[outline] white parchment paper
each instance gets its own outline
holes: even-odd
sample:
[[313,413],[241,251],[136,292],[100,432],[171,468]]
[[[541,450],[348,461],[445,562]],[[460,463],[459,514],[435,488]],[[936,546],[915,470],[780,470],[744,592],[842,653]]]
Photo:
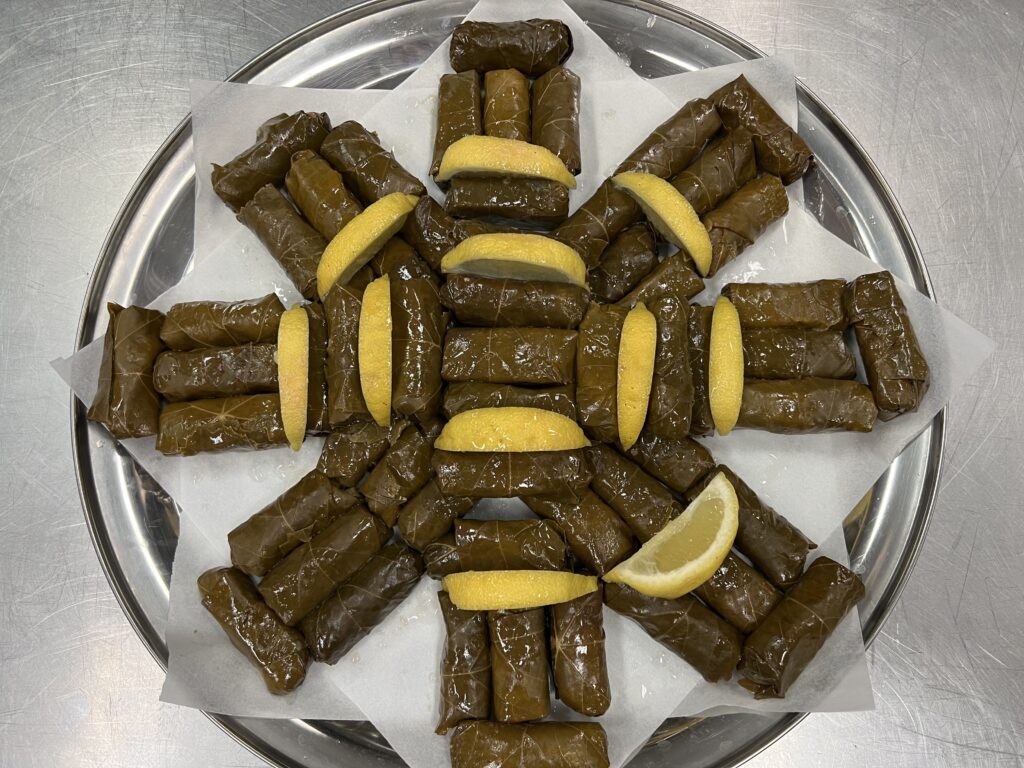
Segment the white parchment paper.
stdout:
[[[298,455],[286,448],[184,458],[159,456],[150,439],[124,441],[125,446],[182,507],[181,532],[172,581],[168,641],[172,656],[163,700],[238,716],[371,719],[411,766],[445,765],[448,741],[433,735],[438,705],[438,669],[443,632],[432,581],[424,580],[403,604],[336,666],[314,665],[304,685],[292,696],[274,697],[199,604],[194,580],[203,570],[228,562],[226,533],[294,483],[315,464],[321,440],[309,439]],[[299,299],[282,270],[212,192],[208,164],[228,158],[250,144],[256,127],[272,114],[300,109],[326,111],[335,123],[357,118],[430,187],[428,176],[438,76],[449,70],[446,42],[394,92],[337,91],[198,83],[193,88],[194,147],[197,169],[195,257],[190,273],[153,306],[194,299],[247,299],[276,290],[288,304]],[[871,435],[780,436],[742,430],[706,442],[718,459],[731,465],[768,502],[823,545],[816,553],[847,561],[838,524],[905,445],[918,434],[991,350],[991,342],[906,285],[900,287],[933,372],[932,387],[919,413],[879,426]],[[847,618],[784,702],[756,702],[733,686],[707,686],[694,671],[628,621],[606,609],[607,649],[615,703],[601,721],[608,731],[614,766],[623,764],[667,716],[716,709],[829,711],[870,707],[870,689],[856,615]],[[651,130],[692,97],[704,96],[742,71],[788,121],[796,122],[796,101],[792,76],[784,63],[762,60],[651,81],[640,80],[564,3],[533,0],[508,6],[496,0],[482,0],[470,17],[497,21],[538,16],[561,18],[572,28],[577,49],[567,64],[584,79],[581,117],[584,171],[572,199],[576,207]],[[727,280],[802,280],[838,276],[848,278],[879,267],[825,231],[803,211],[797,208],[712,281],[703,299],[707,304]],[[96,342],[54,366],[85,403],[92,401],[100,352]],[[791,184],[791,200],[801,199]]]

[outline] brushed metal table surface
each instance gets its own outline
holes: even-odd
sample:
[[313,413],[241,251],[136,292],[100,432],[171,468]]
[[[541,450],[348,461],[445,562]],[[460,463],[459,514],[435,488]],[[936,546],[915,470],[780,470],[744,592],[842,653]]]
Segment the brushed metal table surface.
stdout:
[[[1024,764],[1024,526],[1022,521],[1024,422],[1018,400],[1024,377],[1022,290],[1024,286],[1024,161],[1018,131],[1024,128],[1024,5],[1018,0],[815,0],[687,0],[685,7],[731,30],[767,52],[791,56],[798,74],[847,124],[893,187],[919,239],[940,302],[999,342],[996,356],[951,405],[941,488],[921,557],[902,598],[869,653],[877,704],[874,712],[810,716],[750,766],[983,766]],[[162,673],[122,615],[92,549],[78,497],[71,460],[66,387],[48,368],[48,360],[70,353],[87,280],[107,228],[145,162],[188,110],[189,78],[220,79],[280,38],[338,9],[328,0],[81,0],[1,0],[0,5],[0,501],[0,766],[154,766],[258,766],[263,764],[197,712],[158,703]]]

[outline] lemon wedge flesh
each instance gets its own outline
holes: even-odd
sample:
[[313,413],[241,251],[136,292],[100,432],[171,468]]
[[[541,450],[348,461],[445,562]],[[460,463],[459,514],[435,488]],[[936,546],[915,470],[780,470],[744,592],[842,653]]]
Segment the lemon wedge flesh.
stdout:
[[708,388],[709,392],[709,404],[716,430],[722,435],[727,435],[736,425],[742,402],[744,378],[744,367],[741,326],[737,310],[727,297],[719,297],[713,311],[709,350]]
[[711,577],[728,555],[736,535],[738,524],[738,503],[734,488],[723,473],[718,473],[699,496],[677,517],[641,547],[639,551],[606,574],[605,581],[625,584],[649,596],[673,599],[688,593]]
[[637,440],[646,420],[652,385],[657,343],[657,322],[655,316],[649,311],[644,303],[640,302],[629,311],[625,318],[622,328],[618,353],[616,395],[618,434],[623,450],[628,450]]
[[517,570],[493,571],[471,571],[450,574],[444,578],[444,585],[455,607],[464,610],[506,610],[532,608],[567,602],[597,590],[597,577],[561,571]]
[[460,452],[534,452],[571,450],[586,447],[591,444],[575,420],[545,409],[526,407],[494,407],[464,411],[454,416],[446,423],[434,444],[435,449]]
[[368,285],[363,293],[358,330],[358,362],[360,383],[364,400],[371,415],[379,426],[386,427],[390,422],[392,394],[392,320],[389,276],[385,274]]
[[418,201],[418,196],[395,192],[383,197],[369,206],[346,224],[330,242],[321,257],[317,271],[317,289],[321,301],[336,282],[344,284],[375,255],[380,251],[388,240],[397,233]]
[[587,269],[582,259],[573,248],[543,235],[522,233],[472,235],[442,257],[441,268],[443,273],[471,275],[490,278],[568,283],[586,287]]
[[652,174],[635,172],[624,172],[613,177],[613,183],[634,198],[654,227],[666,239],[690,255],[702,276],[706,276],[711,266],[712,248],[708,232],[690,203],[671,183]]
[[304,307],[295,307],[283,313],[280,320],[277,341],[277,359],[281,415],[285,434],[292,449],[298,452],[305,437],[307,417],[309,362],[309,319]]
[[457,176],[506,176],[545,179],[555,181],[570,189],[576,188],[576,179],[561,160],[547,148],[523,141],[483,135],[470,135],[457,140],[449,146],[442,157],[436,180],[440,182],[447,181]]

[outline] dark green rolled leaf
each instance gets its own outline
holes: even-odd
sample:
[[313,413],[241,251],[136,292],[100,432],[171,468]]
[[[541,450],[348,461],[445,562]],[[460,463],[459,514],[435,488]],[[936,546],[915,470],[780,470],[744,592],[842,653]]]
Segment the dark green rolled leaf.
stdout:
[[455,520],[467,514],[473,507],[475,502],[472,498],[446,495],[440,489],[435,479],[431,478],[401,509],[397,519],[397,528],[403,539],[413,547],[421,551],[428,545],[450,531]]
[[550,713],[548,654],[544,608],[521,610],[489,611],[487,615],[491,647],[492,687],[492,710],[495,721],[515,723],[542,719]]
[[358,346],[359,319],[361,314],[362,290],[335,282],[323,301],[324,312],[327,323],[328,339],[325,371],[328,394],[328,416],[331,426],[336,427],[369,414],[363,397],[359,375]]
[[278,391],[277,364],[276,360],[277,348],[275,344],[248,344],[240,346],[179,351],[165,351],[156,358],[153,368],[154,387],[169,401],[225,397]]
[[489,136],[526,142],[531,141],[530,104],[530,84],[526,77],[516,69],[498,69],[487,71],[484,76],[483,132]]
[[425,279],[437,285],[438,276],[425,260],[400,236],[395,236],[388,241],[377,255],[372,258],[368,265],[372,268],[375,277],[380,277],[386,274],[392,280],[402,280]]
[[689,321],[689,331],[690,337],[689,356],[694,387],[694,401],[691,413],[690,433],[694,435],[706,435],[714,433],[714,424],[711,412],[708,386],[710,337],[713,308],[694,304],[690,306]]
[[476,71],[470,70],[451,74],[445,74],[440,77],[438,93],[437,119],[432,161],[430,171],[432,177],[437,175],[443,155],[449,146],[459,139],[471,135],[479,135],[482,131],[481,103],[481,89],[479,75]]
[[802,329],[743,329],[742,342],[744,354],[744,374],[749,378],[772,379],[787,379],[811,377],[846,379],[856,376],[856,364],[851,350],[847,345],[841,331],[810,331]]
[[309,328],[307,411],[307,432],[322,433],[329,431],[329,418],[327,368],[329,333],[324,307],[321,303],[315,302],[305,305]]
[[247,343],[276,343],[280,318],[284,308],[277,296],[272,293],[257,299],[235,302],[195,301],[175,304],[167,312],[160,330],[160,338],[170,350],[186,350],[207,347],[234,346]]
[[626,453],[647,472],[680,494],[684,493],[714,469],[715,463],[709,451],[700,443],[687,437],[659,437],[645,430]]
[[443,344],[449,315],[443,310],[436,284],[426,279],[393,280],[390,284],[392,323],[392,408],[397,414],[423,422],[435,418],[440,407],[443,385],[441,375]]
[[743,330],[788,328],[811,330],[844,330],[849,322],[843,298],[846,282],[840,279],[825,279],[810,282],[796,283],[730,283],[723,287],[722,295],[730,299],[737,311]]
[[518,328],[454,328],[448,331],[445,339],[442,369],[443,378],[449,382],[481,382],[501,384],[553,385],[570,383],[574,380],[576,357],[577,333],[570,329]]
[[585,452],[581,450],[518,453],[452,452],[439,450],[434,452],[433,465],[440,489],[446,494],[479,498],[509,498],[534,495],[576,499],[581,498],[592,476],[592,468]]
[[432,578],[440,578],[454,572],[504,570],[565,570],[567,554],[566,546],[557,527],[546,520],[498,520],[482,521],[456,520],[454,524],[454,535],[446,535],[431,543],[424,550],[427,572]]
[[604,303],[616,303],[638,285],[642,279],[650,273],[658,263],[658,252],[656,238],[653,230],[647,222],[640,222],[626,228],[615,237],[605,250],[597,266],[590,269],[588,279],[593,296]]
[[442,409],[447,420],[462,411],[492,407],[524,407],[539,408],[559,413],[575,421],[577,417],[574,388],[570,386],[534,387],[492,384],[477,382],[450,383],[445,389]]
[[456,178],[451,181],[445,201],[445,210],[451,215],[458,218],[479,218],[501,222],[505,221],[525,225],[551,226],[559,224],[567,219],[569,211],[569,194],[567,188],[559,182],[546,179],[502,177],[498,178]]
[[797,434],[836,431],[870,432],[874,426],[878,411],[870,390],[858,381],[815,378],[784,380],[749,379],[745,381],[741,406],[737,426],[764,430],[781,434]]
[[430,478],[433,443],[440,432],[441,422],[434,421],[423,424],[409,424],[361,484],[360,489],[370,509],[392,526],[396,523],[399,511]]
[[529,497],[522,499],[532,511],[555,524],[563,534],[575,557],[595,574],[602,576],[632,554],[635,549],[632,532],[622,519],[592,491],[588,490],[578,501],[535,497]]
[[651,307],[657,299],[666,296],[671,296],[686,302],[704,290],[704,282],[690,266],[687,258],[680,251],[667,257],[652,271],[644,277],[636,287],[619,301],[619,305],[630,308],[641,302]]
[[594,467],[593,489],[627,524],[637,537],[643,542],[651,538],[683,511],[683,507],[677,502],[670,490],[648,474],[635,463],[607,445],[594,445],[590,452]]
[[612,699],[605,655],[605,635],[603,625],[603,592],[600,586],[596,591],[570,601],[551,606],[551,640],[550,645],[554,683],[558,698],[573,710],[584,715],[594,717],[604,714],[610,705]]
[[712,576],[692,593],[743,634],[748,634],[763,621],[782,597],[782,593],[775,589],[767,579],[751,566],[731,552]]
[[453,274],[448,276],[441,290],[441,301],[452,310],[460,323],[477,326],[519,326],[575,329],[580,323],[589,304],[589,297],[585,288],[567,283],[502,279]]
[[188,456],[203,452],[216,452],[238,448],[260,449],[288,444],[281,417],[279,394],[261,394],[227,398],[202,400],[167,404],[160,414],[156,447],[162,454]]
[[396,192],[414,195],[425,195],[425,189],[420,181],[399,164],[392,153],[382,147],[376,135],[355,121],[347,121],[331,131],[323,141],[320,152],[342,175],[345,186],[353,192],[363,205],[369,205],[387,195]]
[[666,296],[658,299],[649,307],[657,320],[657,344],[647,416],[644,429],[653,435],[675,438],[688,435],[694,398],[694,391],[689,358],[689,336],[688,303],[675,297]]
[[576,401],[580,423],[593,438],[605,442],[615,442],[618,438],[617,411],[617,389],[618,353],[622,328],[627,312],[625,308],[613,305],[591,304],[580,326],[576,365]]
[[734,259],[760,236],[770,224],[784,216],[788,212],[789,201],[784,187],[776,176],[764,175],[749,182],[734,193],[718,207],[703,216],[702,220],[708,231],[712,247],[712,261],[706,276],[711,277],[726,264]]
[[354,488],[366,473],[384,454],[390,445],[396,441],[408,423],[395,420],[387,427],[378,426],[371,418],[353,419],[332,431],[326,438],[317,467],[320,471],[343,487]]
[[442,590],[437,594],[446,631],[445,645],[441,666],[441,712],[436,732],[440,735],[447,733],[448,729],[466,720],[485,720],[490,713],[491,699],[491,658],[486,611],[464,611],[456,608],[450,599],[447,592]]
[[516,69],[530,77],[536,77],[561,63],[571,54],[573,47],[571,31],[562,21],[549,19],[533,19],[508,22],[489,22],[465,21],[454,28],[450,44],[449,59],[453,70],[457,72],[472,69],[482,72],[499,69]]
[[292,156],[290,167],[285,178],[285,185],[291,198],[308,222],[328,241],[334,238],[346,224],[362,211],[362,206],[345,186],[341,174],[313,150],[303,150]]
[[685,170],[671,180],[673,185],[689,202],[699,217],[714,208],[744,185],[753,179],[757,172],[753,142],[750,134],[744,128],[737,128],[711,145]]
[[452,768],[492,768],[497,765],[519,765],[534,768],[608,768],[609,764],[606,734],[602,726],[593,722],[549,722],[525,724],[500,723],[483,720],[464,722],[457,726],[451,740],[451,752]]
[[532,142],[548,149],[560,159],[571,173],[578,175],[581,170],[580,132],[579,122],[581,85],[579,76],[564,66],[556,66],[537,78],[531,90],[532,121]]
[[642,212],[634,199],[614,185],[610,179],[604,181],[589,199],[551,233],[551,237],[573,248],[581,257],[588,268],[596,267],[604,251],[620,232],[642,218]]
[[722,123],[711,99],[698,98],[688,102],[667,120],[656,128],[616,169],[616,173],[629,172],[650,173],[666,180],[683,171],[700,152],[709,139],[721,128]]

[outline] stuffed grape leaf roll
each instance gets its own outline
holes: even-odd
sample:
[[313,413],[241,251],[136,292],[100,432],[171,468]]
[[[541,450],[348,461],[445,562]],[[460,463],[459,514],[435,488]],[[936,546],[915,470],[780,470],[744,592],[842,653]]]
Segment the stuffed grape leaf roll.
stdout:
[[441,590],[438,596],[446,632],[445,646],[441,666],[441,712],[436,732],[442,736],[452,727],[466,720],[485,720],[490,713],[491,699],[491,656],[486,611],[464,611],[455,607],[446,591]]
[[626,228],[615,237],[605,250],[596,266],[589,270],[588,281],[593,295],[599,300],[606,303],[617,302],[638,285],[642,279],[652,271],[658,263],[658,250],[654,231],[647,222],[640,222]]
[[315,302],[305,305],[309,329],[307,412],[307,432],[322,433],[329,431],[329,408],[328,401],[327,364],[329,333],[323,304]]
[[693,485],[712,472],[716,464],[710,453],[702,444],[685,436],[675,437],[659,437],[648,431],[643,431],[637,441],[627,452],[630,458],[648,473],[680,494],[686,493]]
[[689,356],[694,387],[694,400],[691,416],[690,433],[694,435],[707,435],[714,432],[714,425],[710,407],[708,383],[709,379],[709,358],[711,325],[713,308],[694,304],[690,306],[689,321],[689,333],[690,339]]
[[314,151],[303,150],[292,155],[290,167],[285,177],[285,186],[290,196],[307,221],[329,242],[350,221],[363,210],[361,204],[344,185],[341,175],[323,158]]
[[751,691],[756,698],[784,697],[787,690],[812,660],[843,619],[865,594],[865,588],[859,576],[830,558],[822,557],[814,561],[803,576],[783,597],[776,607],[749,636],[744,644],[741,685]]
[[467,410],[494,407],[524,407],[539,408],[559,413],[575,421],[577,417],[574,389],[570,386],[532,387],[492,384],[477,382],[450,383],[445,390],[442,409],[446,418],[450,419],[457,414]]
[[304,681],[309,655],[300,633],[287,625],[268,607],[248,577],[236,568],[215,568],[204,573],[197,579],[203,605],[219,623],[235,647],[259,669],[269,692],[283,695],[294,689]]
[[731,552],[711,577],[692,592],[729,623],[745,635],[753,631],[768,615],[783,595],[758,571]]
[[605,180],[589,199],[551,233],[551,237],[576,250],[588,267],[596,266],[606,248],[620,232],[641,219],[643,213],[631,195],[617,188],[611,180]]
[[455,524],[455,533],[446,535],[428,545],[423,552],[428,575],[438,579],[452,573],[468,571],[516,570],[564,570],[566,566],[566,545],[554,523],[542,520],[477,521],[457,520]]
[[396,522],[400,508],[430,479],[433,444],[441,429],[440,422],[432,421],[422,424],[409,424],[361,484],[360,489],[371,511],[378,515],[392,527]]
[[496,69],[487,71],[484,76],[483,132],[487,135],[506,139],[529,142],[531,138],[530,106],[530,84],[526,77],[516,69]]
[[458,724],[451,740],[451,754],[452,768],[494,768],[498,766],[540,768],[605,768],[609,766],[607,739],[604,729],[598,722],[548,722],[528,724],[499,723],[482,720],[476,720]]
[[196,301],[175,304],[167,312],[160,330],[160,338],[169,349],[179,351],[207,347],[220,347],[233,346],[249,343],[276,343],[280,318],[284,308],[277,296],[272,293],[260,298],[237,302]]
[[450,41],[449,59],[453,70],[457,72],[472,69],[482,72],[499,69],[516,69],[529,77],[537,77],[561,63],[571,54],[573,47],[571,31],[563,22],[551,19],[532,19],[508,22],[488,22],[466,21],[455,27]]
[[387,545],[372,556],[346,581],[301,621],[300,628],[314,660],[334,665],[390,614],[409,594],[418,582],[423,572],[423,563],[418,553],[398,542]]
[[576,358],[577,332],[570,330],[516,327],[512,328],[454,328],[448,331],[445,339],[442,368],[442,377],[449,382],[482,382],[500,384],[556,385],[571,383],[574,379]]
[[591,458],[594,464],[593,491],[619,515],[642,542],[648,541],[683,510],[669,489],[642,470],[639,466],[607,445],[596,445],[591,448]]
[[589,303],[587,289],[577,285],[545,281],[531,281],[489,278],[467,275],[451,274],[440,291],[442,302],[453,311],[460,323],[475,326],[501,326],[544,327],[574,329],[580,324]]
[[441,75],[439,82],[437,116],[433,153],[430,171],[431,176],[437,176],[443,155],[450,145],[465,136],[482,134],[481,91],[479,74],[473,70]]
[[699,98],[687,103],[668,119],[656,128],[616,169],[616,173],[631,172],[650,173],[665,179],[671,178],[684,170],[701,151],[706,143],[722,127],[722,122],[711,99]]
[[353,191],[363,205],[369,205],[387,195],[396,192],[419,196],[425,194],[425,189],[420,181],[399,164],[392,153],[382,147],[376,135],[355,121],[348,121],[338,126],[326,136],[319,152],[340,172],[347,188]]
[[433,282],[423,279],[391,280],[390,289],[392,320],[392,408],[398,415],[410,417],[422,422],[434,418],[439,410],[442,394],[442,381],[441,374],[443,343],[449,315],[443,311],[437,287]]
[[737,311],[743,329],[772,329],[785,328],[811,330],[844,330],[849,322],[844,302],[845,281],[838,279],[824,279],[810,282],[794,283],[730,283],[723,287],[722,295],[730,299]]
[[467,514],[474,507],[474,499],[466,497],[445,495],[439,488],[436,479],[432,478],[401,508],[397,520],[397,528],[403,539],[413,547],[421,551],[429,544],[450,531],[455,520]]
[[579,328],[578,349],[576,359],[576,399],[579,422],[592,437],[603,442],[615,442],[618,438],[617,401],[618,353],[623,324],[628,310],[622,306],[591,304]]
[[831,431],[869,432],[873,429],[878,411],[870,390],[858,381],[816,378],[781,380],[751,379],[745,381],[737,426],[764,430],[780,434],[798,434]]
[[124,307],[108,302],[108,325],[104,338],[98,385],[93,401],[87,413],[89,419],[103,424],[115,438],[143,437],[155,434],[160,428],[160,397],[154,385],[153,366],[164,346],[159,333],[165,317],[159,312],[135,306]]
[[755,177],[757,171],[754,148],[751,136],[744,128],[737,128],[711,145],[703,152],[683,171],[672,179],[671,183],[689,202],[698,216],[703,216]]
[[156,449],[165,455],[191,456],[203,452],[216,452],[238,448],[262,449],[288,444],[282,421],[279,395],[277,393],[192,401],[168,404],[160,413]]
[[492,690],[492,712],[496,721],[516,723],[541,719],[550,714],[548,651],[545,624],[545,612],[542,607],[522,610],[488,611],[488,626],[491,643]]
[[334,428],[353,419],[368,416],[368,410],[364,400],[359,376],[358,345],[359,321],[362,304],[362,290],[336,283],[327,294],[323,304],[328,333],[327,353],[325,367],[328,395],[328,420]]
[[662,260],[659,265],[640,281],[638,285],[617,303],[621,306],[631,308],[641,301],[650,307],[656,300],[665,296],[671,296],[686,302],[704,290],[704,282],[696,273],[687,262],[687,258],[680,251]]
[[531,93],[532,131],[532,142],[546,148],[558,157],[572,174],[577,175],[581,172],[580,128],[579,123],[581,82],[579,76],[564,66],[556,66],[547,71],[534,82]]
[[605,584],[605,602],[612,609],[636,622],[655,640],[673,652],[696,669],[709,682],[717,682],[729,679],[740,661],[742,638],[739,632],[692,596],[686,595],[676,599],[649,597],[623,584]]
[[846,343],[842,331],[810,331],[802,329],[744,329],[742,333],[745,377],[762,379],[790,379],[811,377],[845,379],[853,378],[856,374],[856,364],[852,352]]
[[694,391],[689,358],[688,302],[669,295],[656,300],[649,308],[655,316],[657,324],[657,343],[647,416],[644,429],[654,435],[674,438],[688,434],[694,398]]
[[579,501],[533,497],[522,499],[533,512],[557,525],[577,560],[598,576],[602,576],[632,554],[635,548],[632,533],[624,521],[592,491],[588,490]]
[[502,177],[498,178],[456,178],[451,180],[445,202],[445,210],[451,215],[458,218],[478,218],[499,222],[506,222],[530,226],[548,227],[562,223],[569,215],[569,193],[567,188],[559,182],[543,179]]
[[368,265],[373,271],[375,278],[387,274],[392,281],[426,279],[437,286],[438,276],[422,257],[400,236],[395,236],[388,240],[378,254],[372,258]]
[[707,276],[712,276],[726,264],[734,259],[760,236],[770,224],[784,216],[788,212],[789,201],[784,187],[776,176],[764,175],[747,183],[728,198],[718,207],[705,214],[702,220],[709,233],[712,249],[712,260]]
[[395,442],[407,425],[405,421],[394,421],[387,427],[380,427],[371,418],[352,420],[331,432],[326,438],[317,467],[320,471],[343,487],[354,488],[369,470],[384,454],[390,445]]
[[442,450],[434,451],[433,466],[441,491],[449,495],[483,498],[509,498],[534,495],[578,499],[585,493],[593,472],[590,462],[585,451],[580,449],[548,452],[451,452]]
[[603,624],[603,593],[600,588],[575,600],[551,605],[551,651],[553,675],[557,697],[573,710],[584,715],[594,717],[604,714],[611,703],[611,693],[605,654],[605,634]]
[[845,296],[845,305],[854,328],[870,386],[882,420],[887,421],[903,413],[915,411],[927,392],[929,381],[929,369],[904,304],[889,271],[860,276],[850,283]]
[[280,114],[269,119],[258,129],[255,143],[223,166],[214,164],[212,174],[213,189],[220,198],[237,212],[263,187],[268,184],[276,185],[283,181],[289,168],[292,156],[302,150],[318,150],[331,128],[329,117],[324,113],[300,112],[290,114]]
[[239,346],[178,351],[164,351],[157,357],[153,366],[153,380],[156,390],[170,401],[225,397],[272,392],[278,391],[277,365],[277,348],[275,344],[248,344]]

